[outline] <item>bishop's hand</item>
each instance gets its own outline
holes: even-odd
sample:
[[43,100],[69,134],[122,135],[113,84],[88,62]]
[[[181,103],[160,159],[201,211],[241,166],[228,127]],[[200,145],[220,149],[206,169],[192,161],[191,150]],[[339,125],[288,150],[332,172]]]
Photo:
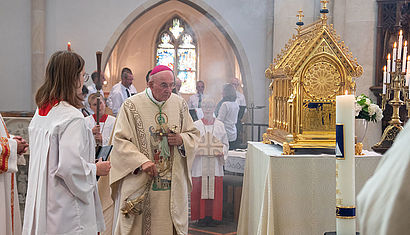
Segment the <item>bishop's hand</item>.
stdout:
[[155,165],[152,161],[150,161],[143,163],[141,166],[142,171],[143,171],[152,177],[153,176],[157,176],[158,174],[158,172]]
[[168,136],[168,144],[171,146],[179,146],[183,144],[183,141],[181,135],[178,133],[169,133]]

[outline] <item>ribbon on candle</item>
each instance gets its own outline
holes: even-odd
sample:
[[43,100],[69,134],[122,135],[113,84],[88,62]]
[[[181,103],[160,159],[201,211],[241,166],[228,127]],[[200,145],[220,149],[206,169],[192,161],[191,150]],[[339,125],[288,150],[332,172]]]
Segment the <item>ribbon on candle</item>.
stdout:
[[345,159],[344,152],[345,154],[344,137],[344,125],[342,124],[336,124],[336,159],[340,160],[344,160]]
[[356,207],[343,207],[337,206],[336,209],[336,218],[347,219],[352,219],[356,218]]

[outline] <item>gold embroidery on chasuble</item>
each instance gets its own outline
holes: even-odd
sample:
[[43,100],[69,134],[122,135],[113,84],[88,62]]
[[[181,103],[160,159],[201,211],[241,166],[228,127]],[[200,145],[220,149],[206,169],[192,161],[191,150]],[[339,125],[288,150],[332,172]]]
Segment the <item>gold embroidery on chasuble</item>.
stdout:
[[[148,144],[147,144],[145,132],[143,122],[141,116],[136,109],[135,105],[129,100],[124,101],[124,106],[129,109],[134,118],[137,138],[137,142],[139,151],[149,158]],[[138,214],[143,213],[143,228],[144,234],[151,234],[151,205],[150,200],[149,189],[151,185],[151,180],[146,183],[147,189],[142,196],[141,200],[136,199],[136,201],[139,201],[139,205],[134,206],[140,209]],[[125,204],[129,203],[129,199],[127,197]],[[124,215],[127,216],[127,214]]]

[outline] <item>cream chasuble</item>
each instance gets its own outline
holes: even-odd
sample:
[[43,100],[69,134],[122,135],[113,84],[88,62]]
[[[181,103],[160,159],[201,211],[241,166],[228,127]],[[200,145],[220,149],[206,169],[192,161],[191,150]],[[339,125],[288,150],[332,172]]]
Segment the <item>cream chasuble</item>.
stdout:
[[[165,102],[161,103],[153,101],[148,89],[127,99],[124,103],[119,112],[113,134],[112,143],[114,147],[110,157],[112,165],[109,180],[112,191],[112,198],[115,202],[114,209],[114,234],[145,234],[162,235],[173,234],[175,229],[177,234],[188,234],[188,195],[191,190],[191,176],[190,171],[194,157],[194,152],[199,132],[194,126],[188,111],[188,106],[182,98],[174,94]],[[185,151],[185,155],[176,147],[169,147],[165,138],[168,132],[175,132],[180,134],[183,140],[183,147]],[[149,160],[155,163],[160,176],[152,179],[144,172],[140,171],[136,173],[136,169]],[[123,214],[127,202],[133,199],[135,203],[134,213]],[[104,209],[109,203],[104,199],[103,204]]]
[[410,204],[410,152],[408,146],[410,142],[410,123],[409,121],[396,138],[392,147],[385,153],[373,175],[366,183],[358,195],[357,200],[358,217],[360,225],[360,235],[379,235],[408,234],[410,230],[410,222],[409,218]]
[[21,224],[16,177],[15,172],[17,172],[17,141],[11,138],[4,123],[2,116],[0,115],[0,234],[5,235],[21,234]]
[[86,125],[82,113],[77,109],[66,102],[61,100],[46,116],[40,116],[37,110],[29,126],[30,146],[30,155],[27,196],[24,218],[23,234],[62,234],[66,235],[77,234],[94,234],[105,229],[101,206],[96,183],[95,144],[91,130]]

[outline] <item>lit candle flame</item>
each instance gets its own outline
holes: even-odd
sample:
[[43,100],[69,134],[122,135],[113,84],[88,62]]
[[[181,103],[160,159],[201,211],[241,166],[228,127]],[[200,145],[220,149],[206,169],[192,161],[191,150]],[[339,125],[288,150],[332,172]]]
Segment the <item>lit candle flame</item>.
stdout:
[[67,45],[67,50],[70,51],[71,51],[71,42],[68,42]]
[[[384,66],[383,69],[386,73],[386,66]],[[409,57],[410,57],[410,56],[409,55]]]
[[391,58],[390,52],[387,57],[388,60],[392,59]]
[[107,85],[107,81],[104,81],[103,84],[106,85]]
[[395,49],[397,47],[397,43],[395,41],[393,46],[394,46]]
[[402,36],[402,30],[400,30],[399,33],[400,36]]
[[348,90],[345,90],[345,95],[348,95]]
[[405,48],[407,45],[407,41],[405,41],[404,46]]

